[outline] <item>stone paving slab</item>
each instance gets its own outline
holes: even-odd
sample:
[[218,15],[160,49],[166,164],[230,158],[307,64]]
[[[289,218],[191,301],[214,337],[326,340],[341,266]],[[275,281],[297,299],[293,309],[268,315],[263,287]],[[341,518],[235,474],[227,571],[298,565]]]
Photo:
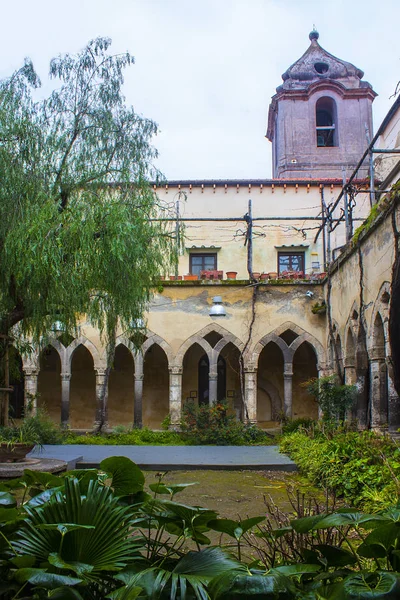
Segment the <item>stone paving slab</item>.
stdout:
[[36,471],[52,473],[59,473],[67,470],[67,464],[64,460],[45,458],[29,458],[21,462],[9,463],[0,463],[0,479],[5,479],[21,477],[24,473],[25,468],[32,471]]
[[68,468],[80,468],[97,467],[103,459],[112,456],[125,456],[129,458],[145,470],[181,470],[186,469],[239,470],[243,469],[294,471],[298,468],[291,459],[280,453],[277,446],[139,446],[115,445],[111,446],[89,445],[46,445],[41,449],[32,451],[28,456],[33,457],[60,459],[68,462]]

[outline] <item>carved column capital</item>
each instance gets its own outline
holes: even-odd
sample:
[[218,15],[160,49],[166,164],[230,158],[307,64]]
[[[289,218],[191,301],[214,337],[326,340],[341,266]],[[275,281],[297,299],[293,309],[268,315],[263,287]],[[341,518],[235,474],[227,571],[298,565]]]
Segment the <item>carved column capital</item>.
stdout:
[[169,369],[170,374],[173,375],[182,375],[183,371],[183,367],[181,366],[170,366]]
[[38,370],[33,368],[29,368],[28,366],[28,368],[24,368],[23,370],[25,377],[31,377],[33,378],[38,377]]

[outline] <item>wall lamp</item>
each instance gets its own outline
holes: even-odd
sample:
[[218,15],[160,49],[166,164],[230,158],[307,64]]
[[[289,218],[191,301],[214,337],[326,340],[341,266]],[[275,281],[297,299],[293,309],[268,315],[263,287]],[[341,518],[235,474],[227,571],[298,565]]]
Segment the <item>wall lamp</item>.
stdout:
[[226,310],[222,303],[222,299],[221,296],[216,296],[212,298],[213,304],[210,309],[209,316],[214,317],[222,317],[226,316]]

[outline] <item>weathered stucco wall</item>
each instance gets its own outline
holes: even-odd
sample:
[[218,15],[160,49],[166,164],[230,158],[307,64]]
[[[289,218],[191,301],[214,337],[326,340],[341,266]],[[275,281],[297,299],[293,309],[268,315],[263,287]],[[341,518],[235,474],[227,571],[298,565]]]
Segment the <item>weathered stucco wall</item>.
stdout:
[[[319,182],[314,181],[297,184],[291,181],[274,183],[267,180],[262,183],[219,183],[219,185],[195,183],[170,184],[154,188],[161,201],[176,203],[181,192],[180,214],[183,219],[197,218],[210,219],[210,221],[193,222],[185,221],[185,250],[179,260],[179,275],[189,274],[189,253],[213,252],[217,254],[217,270],[230,271],[236,271],[239,279],[247,279],[247,249],[244,244],[245,221],[211,221],[217,218],[241,218],[248,212],[248,202],[251,198],[253,218],[268,217],[278,217],[275,221],[263,220],[254,222],[253,253],[253,268],[255,272],[265,273],[277,271],[277,254],[280,247],[287,246],[287,250],[299,249],[305,252],[305,273],[313,273],[312,262],[319,262],[320,266],[317,270],[324,271],[323,262],[322,237],[314,245],[315,226],[320,225],[321,198]],[[338,195],[340,188],[339,182],[324,185],[325,202],[329,203]],[[343,239],[339,228],[332,240],[333,246],[342,245]],[[280,217],[299,217],[298,220],[279,221]],[[315,217],[316,221],[305,221],[300,217]]]

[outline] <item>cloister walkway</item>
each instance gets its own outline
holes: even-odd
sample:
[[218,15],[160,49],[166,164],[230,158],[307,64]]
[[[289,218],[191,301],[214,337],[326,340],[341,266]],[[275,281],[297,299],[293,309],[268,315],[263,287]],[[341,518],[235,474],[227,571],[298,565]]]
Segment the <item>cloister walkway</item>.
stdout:
[[296,470],[296,465],[291,459],[280,453],[277,446],[156,446],[114,445],[110,446],[90,445],[45,445],[40,449],[32,451],[28,457],[64,460],[68,464],[68,468],[81,468],[98,467],[102,460],[111,456],[126,456],[136,463],[141,468],[145,470],[193,470],[197,469],[208,470],[268,470],[291,471]]

